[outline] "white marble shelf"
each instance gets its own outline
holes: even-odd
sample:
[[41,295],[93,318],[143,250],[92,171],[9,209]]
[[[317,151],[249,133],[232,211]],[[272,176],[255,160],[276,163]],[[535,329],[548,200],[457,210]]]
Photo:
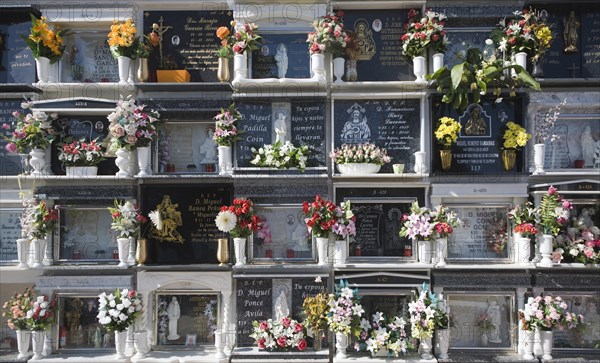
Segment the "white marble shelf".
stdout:
[[398,363],[435,363],[439,362],[435,358],[429,359],[422,359],[419,355],[415,354],[410,354],[405,356],[400,356],[396,358],[377,357],[372,358],[368,356],[356,356],[348,355],[348,357],[344,359],[336,358],[333,359],[333,363],[368,363],[375,362]]
[[302,352],[297,351],[281,352],[270,352],[258,349],[257,347],[248,347],[246,348],[237,348],[232,352],[231,359],[232,362],[254,363],[263,363],[267,361],[270,363],[278,363],[293,362],[300,363],[309,362],[313,363],[324,362],[322,363],[329,362],[329,349],[323,349],[319,351],[308,349]]
[[404,173],[400,174],[390,173],[383,173],[363,175],[346,175],[337,173],[333,175],[333,179],[336,180],[360,179],[364,178],[373,179],[371,178],[384,179],[391,179],[395,180],[410,179],[417,179],[428,178],[430,174],[428,173]]
[[346,93],[353,93],[370,95],[374,92],[380,91],[383,92],[402,92],[404,93],[413,91],[423,91],[427,89],[430,83],[426,81],[421,82],[411,81],[383,81],[379,82],[373,81],[361,81],[357,82],[353,82],[331,83],[330,87],[333,98],[338,94]]
[[380,271],[399,270],[426,270],[431,269],[435,266],[432,264],[427,264],[415,262],[378,262],[375,261],[371,262],[349,262],[345,264],[335,264],[333,269],[337,271],[346,270],[376,270]]
[[586,169],[566,169],[562,171],[548,171],[543,174],[530,174],[529,178],[542,178],[550,176],[579,176],[577,177],[586,176],[600,176],[600,169],[596,168],[588,168]]
[[136,179],[133,177],[124,178],[113,175],[81,176],[52,175],[51,174],[36,176],[19,174],[21,175],[2,176],[2,179],[8,181],[12,180],[31,181],[57,181],[61,182],[68,181],[96,181],[100,182],[111,181],[127,181],[134,182]]

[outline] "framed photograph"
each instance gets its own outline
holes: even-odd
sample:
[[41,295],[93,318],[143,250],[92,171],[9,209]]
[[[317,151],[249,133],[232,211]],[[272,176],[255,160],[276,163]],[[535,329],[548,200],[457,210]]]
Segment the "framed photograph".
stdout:
[[22,208],[2,208],[0,211],[0,264],[7,263],[17,260],[18,256],[17,251],[17,239],[21,238],[21,228],[20,221],[22,213]]
[[448,259],[457,262],[487,261],[510,262],[511,253],[509,243],[508,222],[508,212],[511,204],[474,204],[470,205],[458,204],[447,204],[448,208],[455,211],[463,224],[455,229],[448,239]]
[[515,341],[514,333],[516,329],[514,318],[516,314],[514,310],[514,294],[507,292],[445,292],[447,297],[450,321],[450,349],[512,349]]
[[[584,169],[600,169],[600,115],[596,114],[592,115],[569,115],[563,114],[557,120],[551,133],[558,138],[546,141],[546,150],[544,164],[545,170]],[[541,117],[539,114],[535,117]]]
[[185,345],[209,345],[214,344],[214,335],[219,323],[220,299],[219,294],[215,292],[191,291],[177,291],[163,291],[155,293],[155,308],[154,312],[155,332],[154,340],[155,344],[160,346]]
[[81,205],[57,205],[59,212],[59,243],[55,244],[55,255],[59,260],[73,262],[108,261],[118,259],[118,255],[116,242],[117,233],[111,229],[112,219],[106,208],[111,205],[97,205],[93,206]]
[[214,122],[166,122],[161,133],[161,139],[156,145],[156,153],[158,160],[157,164],[159,173],[175,173],[179,174],[194,173],[216,173],[218,161],[217,145],[213,139],[214,127]]
[[303,262],[312,261],[316,259],[313,239],[304,222],[304,216],[301,205],[295,204],[272,205],[262,204],[254,205],[255,212],[262,221],[264,226],[263,230],[255,233],[249,244],[250,259],[255,262],[261,262],[265,263],[281,261],[292,262]]
[[600,343],[600,292],[561,292],[554,292],[553,295],[562,297],[567,304],[570,311],[576,314],[584,316],[584,322],[574,329],[568,330],[554,330],[554,349],[597,349],[597,344]]
[[58,335],[59,347],[65,349],[114,349],[114,333],[107,331],[103,325],[99,324],[96,317],[98,313],[98,296],[90,294],[59,294],[58,299]]

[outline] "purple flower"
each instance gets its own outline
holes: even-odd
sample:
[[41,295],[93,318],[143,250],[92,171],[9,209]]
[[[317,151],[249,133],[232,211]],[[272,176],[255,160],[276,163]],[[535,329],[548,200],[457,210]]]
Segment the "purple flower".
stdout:
[[5,147],[5,148],[9,153],[13,154],[17,153],[17,147],[15,143],[9,142]]

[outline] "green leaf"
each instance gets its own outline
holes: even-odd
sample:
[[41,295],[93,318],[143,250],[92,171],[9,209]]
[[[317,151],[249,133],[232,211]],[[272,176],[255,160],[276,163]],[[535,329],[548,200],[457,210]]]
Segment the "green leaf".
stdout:
[[469,48],[467,51],[467,61],[472,64],[480,64],[483,60],[483,56],[481,50],[477,48]]
[[452,87],[453,89],[457,89],[460,87],[461,79],[462,81],[463,72],[465,64],[461,63],[454,66],[451,71]]
[[525,83],[526,85],[535,90],[539,91],[541,90],[540,85],[528,72],[521,67],[518,67],[522,69],[521,70],[520,73],[517,69],[517,74],[519,79]]

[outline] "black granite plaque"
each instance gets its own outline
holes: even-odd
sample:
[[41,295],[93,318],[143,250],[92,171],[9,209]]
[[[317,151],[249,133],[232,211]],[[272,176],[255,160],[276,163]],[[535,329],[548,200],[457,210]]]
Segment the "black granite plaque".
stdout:
[[181,264],[204,263],[216,263],[217,239],[223,237],[223,233],[217,230],[214,220],[222,205],[228,205],[232,196],[232,187],[227,185],[219,185],[207,184],[205,185],[186,186],[180,185],[154,185],[142,186],[141,195],[143,213],[147,215],[151,210],[159,210],[163,220],[163,231],[158,231],[151,226],[145,236],[149,242],[149,264]]
[[[484,98],[480,104],[471,104],[461,115],[448,104],[440,102],[436,97],[432,103],[432,128],[434,132],[438,119],[445,116],[453,118],[463,125],[457,143],[452,146],[453,157],[450,172],[492,175],[506,172],[502,168],[500,157],[500,148],[502,144],[502,138],[506,125],[510,120],[521,125],[523,121],[521,98],[504,98],[501,103],[496,103],[494,98]],[[441,171],[439,152],[439,145],[432,135],[433,155],[433,171]],[[523,166],[522,157],[518,157],[515,168],[516,171],[522,171]]]
[[[205,9],[207,10],[165,11],[144,11],[144,33],[147,34],[151,31],[153,23],[159,23],[163,19],[163,26],[172,27],[163,34],[163,55],[177,64],[180,68],[188,70],[191,75],[191,82],[217,82],[216,73],[218,66],[218,58],[215,53],[220,45],[220,41],[216,35],[216,29],[221,26],[229,27],[230,21],[233,20],[231,11],[220,11]],[[151,72],[157,69],[159,62],[159,52],[156,48],[149,59]]]
[[292,278],[292,306],[291,313],[294,318],[300,321],[303,319],[303,308],[302,306],[305,298],[316,295],[323,290],[322,289],[327,287],[327,278],[322,278],[322,282],[316,282],[314,278]]
[[[61,138],[56,141],[52,145],[51,157],[52,159],[52,172],[58,175],[65,175],[65,165],[58,159],[59,153],[59,144],[65,140],[68,142],[74,140],[82,140],[80,139],[92,140],[97,139],[100,143],[108,137],[108,127],[110,123],[105,116],[88,116],[76,117],[64,117],[60,118],[54,122],[56,130],[62,133]],[[98,164],[98,175],[114,175],[119,169],[115,166],[115,157],[108,157]]]
[[411,63],[402,54],[402,45],[400,39],[402,33],[403,25],[407,18],[408,9],[389,9],[387,10],[353,10],[345,11],[344,22],[346,28],[357,33],[359,52],[357,63],[358,81],[405,81],[413,79]]
[[2,12],[3,15],[0,21],[0,36],[1,40],[0,47],[0,83],[23,83],[30,84],[36,82],[35,60],[31,51],[23,39],[20,34],[26,35],[30,33],[31,21],[28,12],[5,12],[4,8]]
[[235,158],[238,167],[251,167],[252,153],[251,148],[259,148],[266,144],[271,144],[272,124],[272,112],[270,103],[237,103],[236,106],[242,117],[238,122],[238,129],[242,131],[241,140],[235,143]]
[[592,8],[584,7],[585,11],[581,17],[581,36],[582,72],[581,76],[584,78],[600,78],[600,6],[596,3]]
[[476,29],[448,29],[447,34],[448,39],[447,50],[445,53],[444,63],[450,70],[455,65],[464,62],[466,58],[466,53],[469,48],[479,48],[483,53],[485,46],[485,40],[490,37],[490,28],[480,29],[474,28]]
[[340,147],[343,143],[356,144],[369,142],[386,149],[393,162],[383,165],[380,172],[392,172],[391,163],[400,163],[410,164],[410,160],[415,151],[420,150],[420,101],[416,99],[398,100],[386,99],[367,101],[343,100],[334,101],[334,120],[333,131],[334,147]]
[[272,280],[267,278],[263,279],[236,279],[236,300],[237,322],[237,345],[241,347],[250,346],[254,345],[254,339],[249,337],[252,332],[252,322],[256,320],[265,320],[271,318],[273,302]]
[[[0,175],[17,175],[22,172],[21,159],[19,155],[10,154],[5,148],[8,142],[2,138],[0,138]],[[13,122],[17,120],[12,114],[13,111],[21,110],[20,104],[24,101],[21,99],[5,99],[0,101],[0,126],[5,123],[11,126],[11,130],[14,130]],[[1,129],[0,133],[10,138],[9,130]]]
[[303,102],[300,101],[292,103],[291,127],[292,141],[296,146],[303,145],[309,145],[311,152],[308,158],[307,167],[325,166],[326,161],[325,130],[326,107],[325,103],[320,101],[314,102]]
[[262,34],[261,47],[252,53],[252,78],[310,78],[310,60],[308,48],[306,41],[306,32],[299,34]]

